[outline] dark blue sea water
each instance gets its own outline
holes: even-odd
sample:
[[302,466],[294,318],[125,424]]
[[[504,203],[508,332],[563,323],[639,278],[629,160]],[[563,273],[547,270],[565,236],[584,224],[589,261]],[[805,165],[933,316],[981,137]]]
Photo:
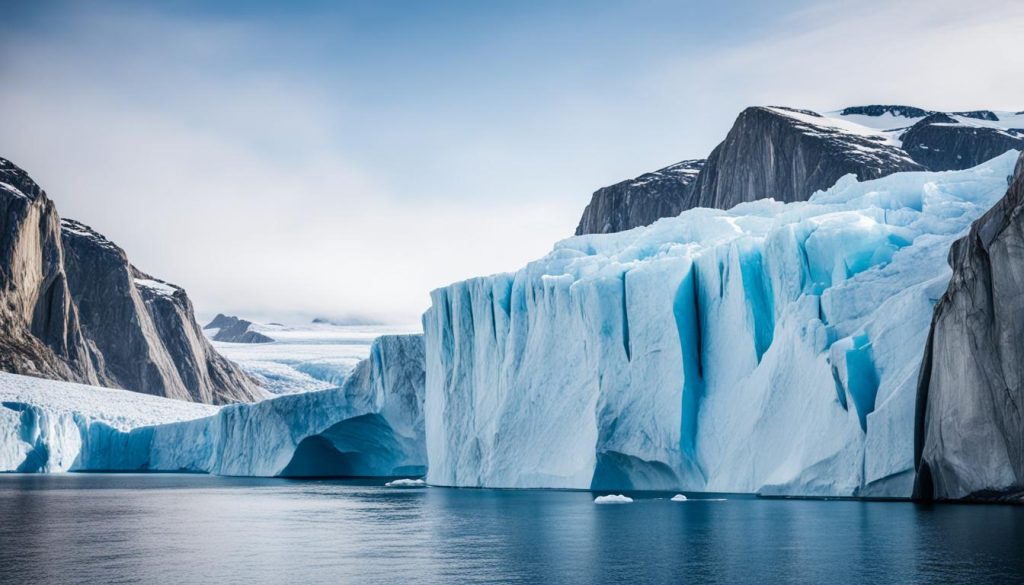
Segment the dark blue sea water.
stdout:
[[595,505],[589,492],[428,489],[391,489],[359,482],[238,479],[191,475],[0,475],[0,583],[572,583],[969,583],[1024,582],[1024,508],[1002,506],[918,505],[908,503],[730,498],[725,501],[669,502],[666,494],[637,494],[633,505]]

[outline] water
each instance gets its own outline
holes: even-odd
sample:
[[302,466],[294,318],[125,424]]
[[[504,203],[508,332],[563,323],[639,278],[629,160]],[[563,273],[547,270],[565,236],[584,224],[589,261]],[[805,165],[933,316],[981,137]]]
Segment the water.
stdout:
[[0,475],[0,583],[735,583],[1024,582],[1024,507],[954,505],[926,506],[907,503],[730,498],[726,501],[671,502],[639,494],[634,504],[599,506],[589,492],[428,489],[391,489],[363,482],[262,480],[188,475]]

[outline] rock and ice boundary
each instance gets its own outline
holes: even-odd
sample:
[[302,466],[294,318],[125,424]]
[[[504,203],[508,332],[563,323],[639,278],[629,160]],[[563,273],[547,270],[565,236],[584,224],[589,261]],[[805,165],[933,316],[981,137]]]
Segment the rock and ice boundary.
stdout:
[[785,495],[910,496],[914,477],[914,423],[917,377],[935,302],[946,290],[951,272],[945,260],[952,242],[1004,195],[1017,153],[1008,153],[969,171],[902,173],[863,183],[849,176],[805,202],[756,201],[727,210],[694,209],[645,227],[615,234],[578,236],[558,243],[550,254],[514,273],[472,279],[433,291],[422,336],[384,336],[341,388],[216,409],[129,393],[5,375],[0,381],[0,471],[187,471],[256,476],[417,476],[427,469],[427,484],[479,487],[685,490]]
[[970,170],[955,172],[908,172],[860,183],[850,175],[806,202],[784,204],[770,200],[741,204],[730,210],[694,209],[645,227],[615,234],[579,236],[559,242],[551,253],[516,272],[472,279],[436,290],[424,319],[426,362],[426,435],[430,485],[530,488],[671,489],[772,494],[910,496],[914,477],[914,415],[917,375],[933,309],[951,277],[945,260],[951,243],[1004,194],[1017,154],[1010,152]]

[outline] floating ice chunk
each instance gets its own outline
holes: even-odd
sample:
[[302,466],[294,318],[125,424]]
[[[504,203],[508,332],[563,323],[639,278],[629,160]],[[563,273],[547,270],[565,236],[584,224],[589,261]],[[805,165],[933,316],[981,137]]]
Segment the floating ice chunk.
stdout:
[[610,495],[599,496],[595,498],[594,503],[597,504],[622,504],[633,503],[633,499],[627,496],[623,495],[610,494]]
[[407,488],[426,487],[426,482],[422,479],[398,479],[385,483],[385,487],[400,488]]
[[671,498],[671,501],[676,502],[683,502],[688,500],[688,499],[685,495],[681,494],[677,494]]

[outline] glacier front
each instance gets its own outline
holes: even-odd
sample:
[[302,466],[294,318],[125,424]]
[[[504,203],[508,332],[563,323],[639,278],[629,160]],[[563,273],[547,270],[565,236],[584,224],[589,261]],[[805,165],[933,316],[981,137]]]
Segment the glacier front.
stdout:
[[550,254],[514,273],[472,279],[435,290],[424,320],[426,371],[425,421],[429,484],[439,485],[531,488],[660,489],[802,495],[910,496],[913,479],[913,430],[917,375],[934,303],[945,289],[951,273],[945,260],[951,243],[1003,195],[1017,155],[1013,151],[973,169],[955,172],[908,172],[860,183],[851,175],[805,202],[785,204],[766,199],[727,210],[694,209],[645,227],[615,234],[577,236],[558,243]]
[[424,390],[423,345],[420,335],[387,335],[372,342],[369,357],[358,364],[342,387],[286,396],[251,404],[237,404],[219,408],[121,391],[0,373],[0,471],[42,472],[63,471],[183,471],[239,476],[294,477],[423,475],[426,465],[422,406]]

